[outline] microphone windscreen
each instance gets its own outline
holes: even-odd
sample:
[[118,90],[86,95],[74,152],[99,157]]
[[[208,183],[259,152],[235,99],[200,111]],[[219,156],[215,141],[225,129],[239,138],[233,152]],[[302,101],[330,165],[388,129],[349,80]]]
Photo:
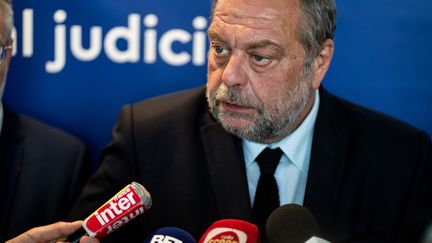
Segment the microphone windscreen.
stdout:
[[259,238],[259,231],[257,226],[251,223],[242,220],[234,219],[223,219],[215,222],[208,228],[199,241],[199,243],[220,242],[227,242],[250,243],[257,243]]
[[266,226],[266,236],[269,243],[289,242],[294,243],[303,243],[309,239],[314,236],[319,236],[320,232],[319,226],[316,220],[310,211],[306,208],[302,206],[295,204],[288,204],[280,207],[274,210],[270,215],[267,221]]
[[147,243],[163,243],[167,242],[174,243],[196,243],[196,240],[187,232],[186,231],[179,228],[173,227],[165,227],[157,230],[150,235],[144,242]]

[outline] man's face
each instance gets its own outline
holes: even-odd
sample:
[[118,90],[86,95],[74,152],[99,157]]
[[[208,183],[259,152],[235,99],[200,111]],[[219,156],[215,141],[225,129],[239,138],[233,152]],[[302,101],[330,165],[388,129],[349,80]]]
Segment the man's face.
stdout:
[[[2,97],[7,74],[11,56],[11,50],[7,50],[7,55],[3,63],[0,63],[0,101]],[[0,45],[5,46],[11,45],[12,41],[8,33],[5,19],[4,14],[0,7]]]
[[219,0],[215,9],[209,32],[211,47],[209,54],[208,71],[207,96],[211,112],[221,123],[226,130],[242,138],[262,143],[271,143],[279,140],[294,130],[301,122],[309,111],[313,103],[314,95],[312,84],[312,73],[304,73],[304,50],[300,42],[296,39],[295,32],[301,18],[301,11],[297,0]]

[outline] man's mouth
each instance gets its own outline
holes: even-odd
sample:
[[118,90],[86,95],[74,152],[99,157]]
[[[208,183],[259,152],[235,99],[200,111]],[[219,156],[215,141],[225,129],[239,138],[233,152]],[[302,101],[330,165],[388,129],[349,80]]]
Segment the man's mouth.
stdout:
[[247,112],[253,109],[253,108],[236,104],[224,101],[219,101],[220,105],[222,109],[227,111],[229,112],[242,113]]

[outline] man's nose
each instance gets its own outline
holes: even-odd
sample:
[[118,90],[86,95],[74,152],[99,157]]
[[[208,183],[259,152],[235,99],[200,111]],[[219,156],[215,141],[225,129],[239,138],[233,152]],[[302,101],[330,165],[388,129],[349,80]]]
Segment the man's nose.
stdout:
[[228,61],[224,69],[222,76],[222,81],[225,85],[230,86],[242,86],[246,85],[247,81],[247,77],[246,66],[247,64],[244,59],[241,55],[232,55]]

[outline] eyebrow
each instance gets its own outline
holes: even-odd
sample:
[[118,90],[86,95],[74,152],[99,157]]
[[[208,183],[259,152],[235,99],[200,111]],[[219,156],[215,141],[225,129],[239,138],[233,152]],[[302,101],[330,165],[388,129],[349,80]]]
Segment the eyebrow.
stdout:
[[210,29],[208,31],[208,35],[210,39],[223,40],[223,38],[221,38],[221,36],[216,32]]
[[[284,51],[284,47],[283,49],[280,45],[270,40],[266,39],[254,43],[250,43],[245,46],[247,46],[246,49],[256,49],[269,47],[273,49],[275,51],[279,53],[283,53]],[[223,37],[222,37],[216,32],[210,29],[209,28],[208,34],[209,38],[213,40],[216,40],[225,42]]]
[[269,47],[275,50],[275,51],[279,53],[283,53],[284,51],[284,50],[281,46],[274,42],[266,39],[267,40],[258,41],[260,42],[252,43],[247,45],[247,49],[256,49]]

